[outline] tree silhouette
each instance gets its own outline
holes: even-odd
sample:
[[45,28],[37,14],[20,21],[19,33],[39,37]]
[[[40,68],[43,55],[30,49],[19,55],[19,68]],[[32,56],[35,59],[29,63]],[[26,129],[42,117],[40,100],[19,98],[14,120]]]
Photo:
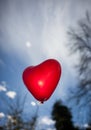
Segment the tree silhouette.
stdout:
[[68,108],[61,103],[63,102],[58,101],[56,102],[55,103],[53,107],[52,114],[52,118],[55,122],[55,128],[58,130],[69,130],[67,129],[72,130],[78,130],[73,126],[72,119],[71,121],[72,117],[71,114]]
[[69,48],[71,53],[70,54],[78,55],[80,57],[77,60],[77,64],[75,64],[77,75],[78,73],[78,84],[75,89],[71,90],[73,89],[70,90],[70,95],[67,102],[70,100],[70,106],[72,110],[73,113],[76,112],[76,116],[75,114],[72,116],[77,118],[73,120],[75,121],[73,122],[77,122],[78,119],[79,127],[81,126],[79,125],[83,125],[83,128],[85,124],[88,124],[88,127],[90,127],[91,121],[91,20],[90,16],[88,12],[86,12],[86,17],[83,19],[79,20],[76,28],[71,28],[68,33],[69,39],[70,39],[70,43],[68,43]]
[[88,84],[91,90],[91,20],[89,15],[87,11],[86,16],[86,18],[84,19],[79,20],[77,29],[72,29],[68,32],[70,40],[70,44],[68,44],[70,48],[71,53],[75,53],[73,54],[79,53],[79,58],[77,62],[77,67],[76,65],[80,79],[80,81],[83,87],[86,87]]

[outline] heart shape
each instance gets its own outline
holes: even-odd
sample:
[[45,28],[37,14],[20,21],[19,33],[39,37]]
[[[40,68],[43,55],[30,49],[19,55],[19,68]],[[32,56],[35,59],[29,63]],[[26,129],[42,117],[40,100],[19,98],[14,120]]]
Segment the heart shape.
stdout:
[[49,59],[45,61],[40,64],[35,66],[31,66],[26,68],[23,73],[23,79],[24,83],[29,91],[30,91],[33,96],[42,103],[50,98],[50,97],[56,88],[60,78],[61,74],[61,66],[59,62],[57,60],[53,59]]

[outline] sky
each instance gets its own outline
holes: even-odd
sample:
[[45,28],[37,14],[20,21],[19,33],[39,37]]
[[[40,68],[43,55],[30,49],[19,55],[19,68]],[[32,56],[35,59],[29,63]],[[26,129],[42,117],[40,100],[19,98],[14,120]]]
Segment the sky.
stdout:
[[67,91],[69,87],[73,87],[76,85],[77,81],[76,73],[74,69],[73,68],[74,64],[76,63],[77,57],[70,57],[69,55],[69,51],[67,45],[68,39],[67,32],[69,28],[69,27],[73,27],[76,26],[77,21],[82,17],[83,18],[87,9],[90,13],[91,11],[90,7],[91,5],[91,1],[89,0],[54,0],[0,0],[0,83],[2,87],[3,85],[12,91],[15,91],[20,94],[22,98],[27,92],[26,110],[28,113],[32,101],[36,101],[26,88],[22,80],[22,74],[25,68],[29,66],[36,65],[46,60],[47,59],[53,58],[57,59],[60,63],[62,67],[62,75],[60,79],[59,83],[55,91],[49,100],[42,105],[39,110],[41,117],[46,115],[49,116],[50,114],[53,103],[58,99],[65,100],[66,97],[67,99]]

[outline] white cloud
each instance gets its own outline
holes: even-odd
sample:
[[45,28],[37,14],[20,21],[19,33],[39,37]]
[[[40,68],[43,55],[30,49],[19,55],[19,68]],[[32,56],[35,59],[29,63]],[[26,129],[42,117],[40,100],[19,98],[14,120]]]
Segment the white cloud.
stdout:
[[14,99],[16,95],[16,92],[12,91],[8,91],[6,94],[9,98]]
[[2,85],[0,85],[0,91],[7,91],[6,87]]
[[84,124],[84,127],[87,128],[90,126],[88,124]]
[[47,130],[57,130],[54,128],[47,128]]
[[55,122],[50,118],[47,116],[45,116],[41,118],[39,122],[39,124],[50,125],[54,125]]
[[44,128],[45,129],[46,127],[46,130],[56,130],[54,128],[54,124],[55,122],[48,116],[41,116],[43,117],[39,117],[38,120],[37,124],[38,128],[39,129],[43,129]]
[[33,100],[31,103],[32,106],[36,106],[36,104]]
[[6,117],[4,116],[6,115],[2,112],[0,112],[0,118]]

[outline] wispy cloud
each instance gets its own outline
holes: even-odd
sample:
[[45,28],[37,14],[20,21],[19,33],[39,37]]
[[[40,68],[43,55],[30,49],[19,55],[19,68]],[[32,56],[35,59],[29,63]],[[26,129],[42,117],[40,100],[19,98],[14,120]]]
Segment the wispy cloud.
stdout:
[[[81,12],[82,15],[85,9],[85,7],[84,6],[84,10],[80,9],[76,1],[75,8],[79,11],[79,15],[78,17],[76,16],[73,20],[72,17],[72,13],[70,13],[73,8],[71,5],[75,2],[69,1],[56,1],[56,2],[51,0],[49,1],[41,1],[41,0],[37,2],[31,1],[30,2],[26,0],[26,2],[20,0],[20,6],[18,2],[19,1],[7,1],[7,7],[5,3],[3,3],[3,6],[1,15],[2,15],[0,27],[3,37],[0,37],[1,41],[5,40],[5,45],[2,41],[1,46],[2,48],[9,53],[14,53],[20,57],[23,61],[27,58],[27,62],[30,63],[31,60],[33,63],[37,63],[45,58],[56,58],[64,60],[64,59],[68,61],[67,52],[67,50],[64,44],[67,39],[66,34],[67,28],[69,25],[74,23],[74,19],[78,19],[80,15],[80,11]],[[26,48],[25,45],[28,47],[32,46],[31,47],[30,49]],[[74,9],[72,12],[74,11],[76,13]],[[81,11],[78,10],[82,10],[82,13]],[[6,47],[9,46],[8,48]]]

